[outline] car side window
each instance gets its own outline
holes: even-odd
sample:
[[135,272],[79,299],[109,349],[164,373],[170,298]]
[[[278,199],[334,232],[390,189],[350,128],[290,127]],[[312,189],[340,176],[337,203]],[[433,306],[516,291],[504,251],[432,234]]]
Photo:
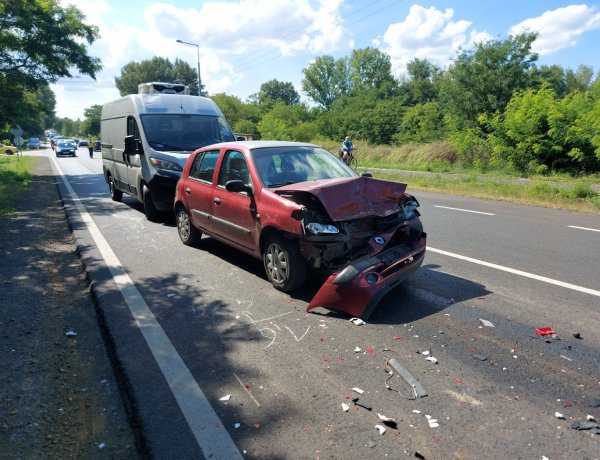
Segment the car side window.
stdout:
[[218,149],[217,151],[209,151],[198,154],[195,158],[190,171],[189,177],[195,179],[212,183],[215,168],[219,153]]
[[228,181],[235,180],[241,180],[245,185],[250,185],[250,181],[249,172],[246,160],[241,152],[232,150],[226,152],[221,167],[219,175],[218,185],[224,186]]

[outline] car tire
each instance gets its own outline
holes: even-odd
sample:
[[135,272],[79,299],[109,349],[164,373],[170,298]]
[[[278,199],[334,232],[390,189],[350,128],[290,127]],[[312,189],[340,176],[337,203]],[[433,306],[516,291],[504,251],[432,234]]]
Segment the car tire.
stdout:
[[194,246],[200,241],[202,234],[192,223],[189,215],[187,211],[183,205],[178,205],[176,213],[176,220],[178,232],[180,238],[183,244],[190,246]]
[[123,193],[122,191],[117,189],[113,179],[112,175],[109,175],[108,179],[108,183],[110,195],[112,200],[118,202],[122,200]]
[[285,239],[277,235],[273,235],[267,240],[262,255],[265,271],[269,280],[273,285],[277,289],[284,292],[291,292],[301,287],[305,281],[307,269],[305,260],[301,254],[296,240]]
[[144,212],[147,219],[153,222],[158,221],[159,213],[155,205],[150,191],[148,187],[144,183],[142,190]]

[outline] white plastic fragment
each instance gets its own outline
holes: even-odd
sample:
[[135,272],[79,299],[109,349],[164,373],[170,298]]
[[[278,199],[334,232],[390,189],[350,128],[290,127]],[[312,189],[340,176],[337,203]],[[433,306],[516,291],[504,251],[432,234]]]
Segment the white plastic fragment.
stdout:
[[69,337],[73,337],[77,336],[77,333],[75,331],[71,330],[70,330],[65,333],[65,336]]
[[353,317],[355,318],[353,318],[350,319],[351,322],[358,326],[363,326],[361,325],[367,324],[362,319]]
[[425,415],[426,419],[427,418],[430,428],[435,428],[439,427],[439,423],[438,420],[433,418],[429,415]]
[[362,395],[363,393],[364,395],[364,390],[361,389],[357,387],[352,388],[353,391],[357,393]]
[[433,357],[434,356],[430,356],[426,358],[426,360],[432,362],[433,364],[437,364],[438,362],[437,358]]
[[588,421],[595,422],[596,420],[596,419],[593,415],[589,415],[589,413],[586,417],[587,422]]
[[495,327],[494,324],[489,321],[485,319],[481,319],[480,317],[479,321],[486,327],[490,327],[494,328]]
[[103,449],[105,448],[105,444],[106,443],[102,442],[98,444],[98,449]]
[[565,419],[564,415],[563,414],[559,412],[555,412],[555,417],[558,419]]
[[362,351],[360,347],[357,346],[354,351],[356,353],[358,353]]
[[342,403],[342,409],[345,413],[346,412],[349,410],[350,406],[348,404],[344,403]]
[[420,410],[414,410],[411,412],[418,414],[422,413],[421,412]]
[[169,298],[171,298],[175,296],[177,294],[173,293],[168,293],[167,296]]
[[424,350],[426,351],[420,352],[420,353],[426,356],[427,356],[431,353],[430,352],[429,350]]
[[220,401],[225,402],[229,401],[231,398],[231,394],[229,394],[224,396],[219,399]]
[[384,426],[380,425],[375,425],[375,427],[379,432],[380,435],[382,435],[386,432],[386,428]]
[[234,426],[235,429],[239,429],[241,425],[240,423],[235,423]]
[[377,412],[378,419],[384,422],[396,422],[396,420],[394,418],[388,417],[382,414],[378,413]]

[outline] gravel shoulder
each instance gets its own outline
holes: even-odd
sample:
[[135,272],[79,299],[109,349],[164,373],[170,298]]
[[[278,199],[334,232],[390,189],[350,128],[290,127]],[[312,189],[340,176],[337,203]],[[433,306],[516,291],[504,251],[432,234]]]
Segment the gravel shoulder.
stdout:
[[0,219],[0,369],[0,458],[139,458],[133,431],[130,427],[101,331],[87,280],[48,159],[39,158],[31,185],[15,204],[17,212]]

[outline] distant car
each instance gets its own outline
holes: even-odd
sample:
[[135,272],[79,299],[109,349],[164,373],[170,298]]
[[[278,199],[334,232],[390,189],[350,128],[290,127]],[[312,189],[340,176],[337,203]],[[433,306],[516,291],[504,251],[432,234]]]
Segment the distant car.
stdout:
[[16,147],[4,145],[5,144],[0,143],[0,153],[6,154],[7,155],[11,155],[15,153],[16,151]]
[[93,144],[93,151],[100,152],[101,150],[101,141],[99,140],[95,140]]
[[358,317],[368,317],[382,295],[412,274],[422,264],[425,254],[426,238],[419,216],[417,199],[405,192],[406,184],[372,178],[368,175],[360,176],[324,148],[311,144],[271,141],[250,141],[217,144],[196,150],[187,159],[182,175],[177,184],[174,208],[179,235],[184,245],[196,244],[203,233],[262,260],[267,277],[276,289],[286,292],[301,288],[310,269],[330,276],[307,308],[323,307],[346,312]]
[[27,147],[30,149],[39,149],[40,147],[40,142],[39,138],[35,137],[32,137],[31,139],[30,137],[27,143]]
[[55,153],[57,157],[67,155],[76,156],[77,144],[73,140],[61,139],[56,142],[55,149]]
[[78,147],[87,147],[88,145],[88,141],[86,140],[80,140],[78,144]]

